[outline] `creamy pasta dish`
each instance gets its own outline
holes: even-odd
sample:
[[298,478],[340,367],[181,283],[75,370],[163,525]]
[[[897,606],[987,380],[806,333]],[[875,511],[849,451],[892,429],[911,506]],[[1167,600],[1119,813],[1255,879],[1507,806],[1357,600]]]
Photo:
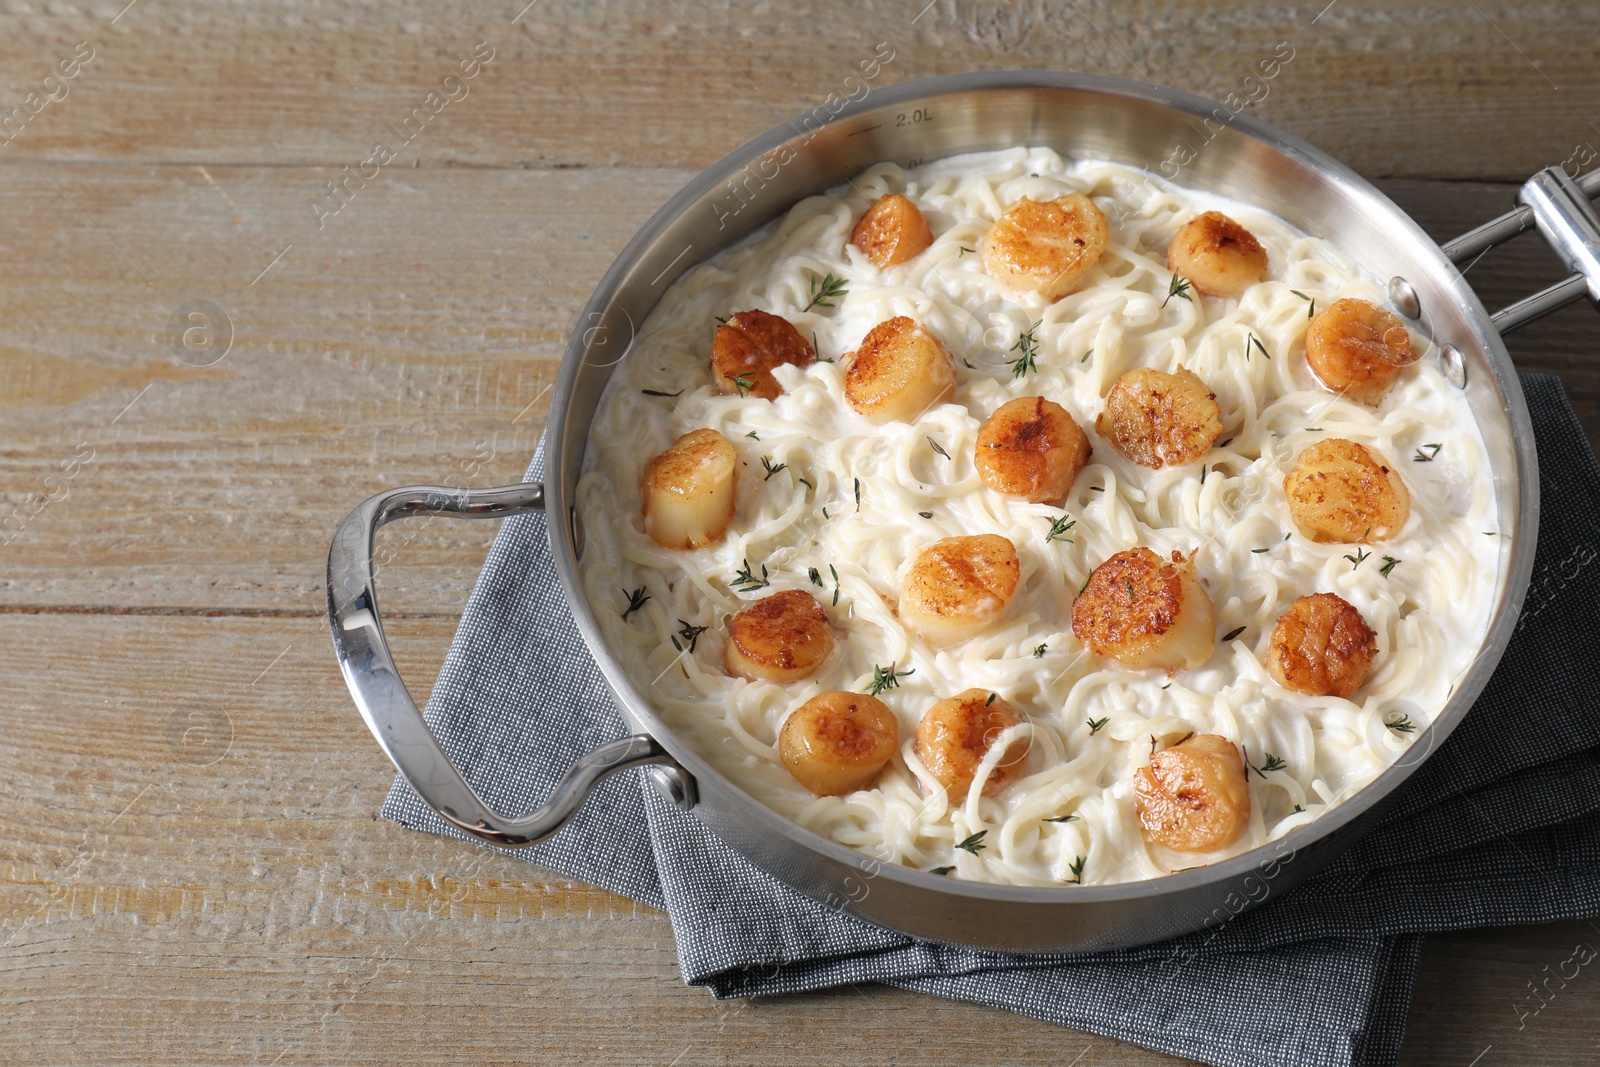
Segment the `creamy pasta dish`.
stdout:
[[1479,650],[1494,602],[1500,541],[1488,457],[1465,398],[1439,372],[1431,339],[1387,308],[1382,290],[1343,252],[1260,209],[1173,185],[1138,168],[1022,148],[947,158],[910,169],[882,163],[688,272],[668,290],[613,373],[595,418],[577,499],[585,537],[582,577],[608,643],[669,726],[756,799],[811,830],[879,858],[953,878],[1026,885],[1094,884],[1146,879],[1239,854],[1315,819],[1372,780],[1428,727]]

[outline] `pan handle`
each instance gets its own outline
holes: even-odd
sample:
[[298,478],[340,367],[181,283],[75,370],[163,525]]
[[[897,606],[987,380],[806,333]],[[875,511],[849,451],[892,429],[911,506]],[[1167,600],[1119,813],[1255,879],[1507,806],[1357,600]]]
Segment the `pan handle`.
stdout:
[[1535,226],[1571,274],[1567,278],[1493,313],[1490,320],[1503,335],[1585,296],[1600,309],[1600,218],[1589,198],[1600,195],[1600,169],[1574,179],[1560,167],[1549,167],[1530,178],[1519,190],[1517,208],[1441,246],[1446,255],[1455,263],[1470,259]]
[[553,836],[576,812],[591,789],[606,775],[623,768],[651,764],[657,783],[683,807],[693,806],[693,780],[649,734],[633,735],[603,744],[578,760],[557,783],[544,804],[524,816],[511,818],[494,811],[467,783],[437,741],[399,675],[389,651],[378,610],[374,582],[373,549],[375,530],[393,520],[418,515],[447,515],[464,518],[498,518],[544,510],[544,489],[541,483],[524,483],[476,490],[421,486],[398,488],[373,496],[350,513],[338,527],[329,550],[327,583],[329,625],[340,668],[362,717],[382,748],[420,797],[452,826],[488,844],[510,848],[526,847]]

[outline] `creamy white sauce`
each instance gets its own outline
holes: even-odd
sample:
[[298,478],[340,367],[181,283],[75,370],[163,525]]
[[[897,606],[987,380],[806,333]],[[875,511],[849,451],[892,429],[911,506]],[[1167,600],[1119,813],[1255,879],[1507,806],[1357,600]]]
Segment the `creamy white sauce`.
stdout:
[[[1369,782],[1423,731],[1476,654],[1487,626],[1497,580],[1496,502],[1486,452],[1465,398],[1440,375],[1433,343],[1412,327],[1423,353],[1376,409],[1342,400],[1317,385],[1303,357],[1308,310],[1347,296],[1385,303],[1381,289],[1340,251],[1259,209],[1183,188],[1122,164],[1065,160],[1048,149],[1017,149],[947,158],[910,170],[882,163],[836,192],[803,200],[774,225],[690,271],[666,293],[614,373],[595,419],[577,499],[587,539],[581,572],[608,642],[671,727],[755,798],[817,832],[886,860],[988,882],[1066,884],[1080,856],[1084,884],[1140,880],[1247,850],[1310,821]],[[707,363],[716,318],[754,307],[786,317],[828,357],[841,360],[877,322],[908,314],[942,340],[958,360],[956,397],[913,424],[872,425],[843,402],[841,362],[778,371],[785,393],[774,402],[717,393]],[[1190,553],[1216,607],[1219,644],[1207,664],[1175,675],[1131,671],[1090,654],[1070,632],[1070,603],[1094,565],[1132,545]],[[1219,733],[1242,745],[1254,767],[1276,756],[1284,769],[1248,775],[1253,804],[1248,830],[1225,852],[1172,854],[1147,844],[1134,818],[1130,776],[1148,761],[1152,739],[1191,731]],[[1281,483],[1301,449],[1335,435],[1363,443],[1392,459],[1412,493],[1412,514],[1402,532],[1354,564],[1355,546],[1315,544],[1293,530]],[[867,689],[877,665],[915,671],[881,696],[899,719],[902,750],[873,788],[842,797],[813,798],[777,761],[777,732],[788,712],[821,691]],[[1010,537],[1022,558],[1019,589],[998,622],[962,646],[937,652],[908,633],[892,612],[902,568],[917,548],[943,537],[981,533]],[[1011,291],[984,271],[978,242],[1009,203],[1087,193],[1110,220],[1110,247],[1078,291],[1053,304]],[[1202,464],[1152,471],[1128,462],[1092,428],[1113,381],[1135,366],[1171,371],[1181,362],[1216,392],[1226,430]],[[1033,742],[1021,775],[997,795],[950,807],[910,750],[917,723],[930,704],[973,686],[997,691],[1025,717]],[[691,428],[717,428],[742,452],[738,510],[724,540],[695,552],[665,551],[642,532],[639,480],[646,463]],[[1094,452],[1062,507],[1021,502],[987,490],[972,463],[978,428],[1003,402],[1038,394],[1064,405],[1089,436]],[[1275,619],[1300,595],[1333,591],[1357,607],[1378,637],[1374,670],[1352,699],[1304,697],[1279,687],[1263,664]],[[789,687],[728,677],[721,665],[726,618],[753,600],[790,587],[810,590],[828,610],[839,646],[812,678]],[[1269,252],[1268,276],[1237,299],[1167,297],[1166,245],[1183,221],[1217,207],[1250,229]],[[893,191],[915,200],[937,237],[910,263],[880,271],[846,242],[869,202]],[[1014,379],[1008,349],[1037,321],[1037,372]],[[830,273],[849,282],[836,307],[805,310],[812,280]],[[729,587],[745,560],[772,585],[742,595]],[[691,654],[672,643],[682,622],[708,627]],[[1045,540],[1053,519],[1074,519],[1069,542]],[[627,591],[643,587],[652,599],[623,619]],[[953,846],[981,830],[987,847],[975,855]],[[1414,462],[1416,449],[1440,444],[1433,462]],[[762,459],[787,466],[768,478]],[[1404,715],[1415,732],[1387,727]]]

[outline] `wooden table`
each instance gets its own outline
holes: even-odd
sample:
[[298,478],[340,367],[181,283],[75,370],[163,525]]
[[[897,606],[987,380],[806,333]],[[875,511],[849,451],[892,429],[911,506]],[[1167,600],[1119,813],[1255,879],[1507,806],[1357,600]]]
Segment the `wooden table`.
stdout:
[[[372,491],[414,481],[496,484],[518,478],[541,430],[557,356],[584,299],[628,235],[702,166],[778,121],[815,107],[879,41],[895,50],[881,82],[977,68],[1060,67],[1139,77],[1220,98],[1282,41],[1295,53],[1255,110],[1370,175],[1441,238],[1501,211],[1524,176],[1600,145],[1594,7],[1493,2],[1213,4],[1084,0],[1064,6],[802,0],[744,8],[691,0],[651,4],[428,0],[396,10],[350,0],[206,6],[161,0],[7,4],[0,23],[0,307],[0,664],[8,706],[0,720],[0,1059],[16,1063],[221,1064],[973,1062],[1154,1064],[1168,1058],[1001,1012],[874,987],[748,1003],[719,1003],[681,984],[666,916],[498,855],[404,831],[375,816],[392,771],[359,722],[333,664],[321,614],[323,553],[337,519]],[[1583,921],[1430,938],[1404,1055],[1409,1064],[1593,1063],[1600,979],[1587,969],[1519,1028],[1516,1007],[1581,942],[1600,944],[1600,928]],[[441,523],[385,534],[387,616],[405,672],[422,689],[436,668],[492,531]],[[1561,372],[1594,441],[1600,438],[1594,312],[1578,306],[1514,336],[1519,364]],[[1470,274],[1492,307],[1556,276],[1547,252],[1527,237],[1484,258]],[[375,173],[366,162],[434,92],[455,94]],[[213,304],[218,330],[181,337],[181,312]],[[493,57],[462,84],[442,81],[482,41]]]

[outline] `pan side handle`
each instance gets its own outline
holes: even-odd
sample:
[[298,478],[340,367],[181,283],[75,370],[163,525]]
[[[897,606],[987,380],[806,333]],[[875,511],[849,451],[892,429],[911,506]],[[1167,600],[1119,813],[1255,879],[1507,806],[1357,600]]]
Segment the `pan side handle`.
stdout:
[[576,812],[589,792],[606,775],[624,768],[652,764],[657,783],[684,808],[694,804],[693,781],[654,738],[641,733],[603,744],[579,759],[557,783],[544,803],[528,814],[513,819],[494,810],[467,783],[432,733],[395,667],[381,623],[374,585],[373,545],[376,529],[394,520],[419,515],[445,515],[462,518],[497,518],[543,510],[544,491],[540,482],[479,489],[416,486],[394,489],[369,498],[341,522],[330,545],[327,576],[328,619],[337,660],[354,701],[378,743],[422,799],[452,826],[486,843],[518,849],[552,837]]
[[1491,248],[1531,228],[1537,228],[1563,264],[1572,272],[1567,278],[1493,313],[1490,320],[1503,335],[1586,296],[1600,309],[1600,217],[1589,199],[1600,194],[1600,169],[1575,179],[1559,167],[1549,167],[1530,178],[1520,189],[1515,209],[1441,246],[1446,255],[1455,263],[1471,260]]

